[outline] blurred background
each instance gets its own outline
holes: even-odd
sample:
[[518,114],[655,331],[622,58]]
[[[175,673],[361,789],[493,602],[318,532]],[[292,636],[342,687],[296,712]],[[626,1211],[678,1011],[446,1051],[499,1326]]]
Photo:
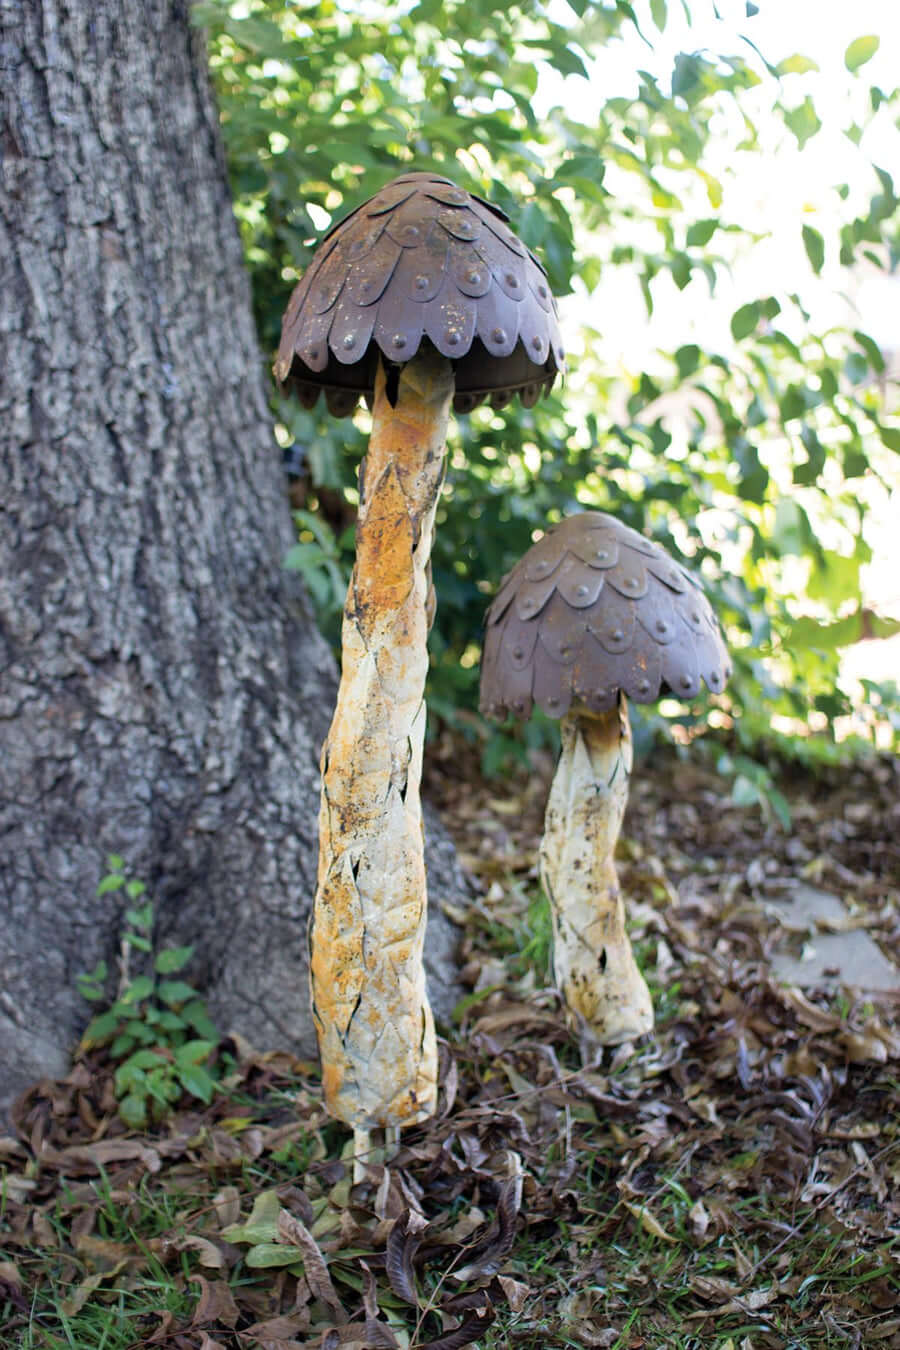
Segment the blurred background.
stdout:
[[[514,228],[545,264],[559,304],[571,371],[552,396],[533,409],[480,410],[455,422],[433,560],[438,601],[429,692],[432,731],[448,724],[480,743],[488,771],[528,746],[552,742],[556,729],[538,719],[523,731],[489,728],[477,714],[479,639],[484,611],[503,574],[548,524],[579,508],[605,509],[654,537],[702,579],[736,658],[734,680],[722,697],[635,711],[637,742],[702,740],[740,799],[782,810],[772,775],[784,761],[833,762],[896,748],[900,731],[900,423],[898,416],[900,202],[891,169],[900,162],[900,94],[895,84],[900,16],[881,2],[650,0],[624,2],[423,0],[416,4],[207,0],[193,9],[207,36],[263,350],[274,352],[286,301],[324,231],[407,167],[436,169],[508,211]],[[277,433],[296,510],[298,541],[285,563],[303,573],[324,632],[337,645],[342,601],[352,560],[356,473],[369,425],[365,408],[343,423],[279,397]]]

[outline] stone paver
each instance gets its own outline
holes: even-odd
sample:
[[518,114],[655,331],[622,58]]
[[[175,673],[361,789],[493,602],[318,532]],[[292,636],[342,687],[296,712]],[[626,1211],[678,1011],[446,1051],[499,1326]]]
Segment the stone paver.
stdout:
[[802,882],[798,882],[781,896],[767,898],[766,904],[775,911],[784,927],[792,933],[808,935],[799,958],[784,949],[773,956],[772,969],[777,979],[800,986],[845,985],[869,992],[900,991],[900,972],[864,928],[849,928],[840,932],[827,931],[828,926],[852,923],[852,917],[838,896]]

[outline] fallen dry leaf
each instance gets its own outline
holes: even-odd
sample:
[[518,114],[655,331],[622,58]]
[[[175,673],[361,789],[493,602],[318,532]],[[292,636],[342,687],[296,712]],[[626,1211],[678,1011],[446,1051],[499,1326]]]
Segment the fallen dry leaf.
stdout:
[[196,1274],[189,1278],[200,1286],[200,1297],[192,1318],[191,1327],[201,1327],[211,1324],[220,1324],[234,1329],[240,1317],[240,1311],[231,1290],[226,1282],[222,1280],[207,1281],[203,1276]]
[[676,1243],[678,1239],[666,1231],[658,1221],[646,1207],[633,1204],[627,1201],[622,1201],[623,1205],[639,1223],[644,1230],[653,1236],[669,1243]]
[[320,1298],[333,1310],[336,1320],[343,1322],[347,1321],[347,1316],[333,1283],[323,1255],[314,1237],[301,1221],[282,1208],[278,1216],[277,1228],[279,1241],[292,1245],[302,1252],[305,1277],[314,1296]]

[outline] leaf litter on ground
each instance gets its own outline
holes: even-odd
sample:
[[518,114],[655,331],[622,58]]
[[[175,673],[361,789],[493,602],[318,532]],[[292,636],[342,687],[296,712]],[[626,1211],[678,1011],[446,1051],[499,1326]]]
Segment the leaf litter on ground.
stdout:
[[483,782],[465,746],[450,738],[436,742],[428,782],[473,877],[472,901],[461,920],[463,975],[471,990],[441,1046],[441,1095],[437,1117],[405,1134],[394,1159],[375,1149],[355,1185],[350,1140],[321,1108],[315,1067],[283,1051],[259,1052],[235,1035],[219,1044],[224,1087],[207,1108],[182,1110],[146,1134],[128,1130],[116,1113],[112,1064],[97,1050],[81,1058],[64,1081],[37,1083],[15,1106],[13,1135],[0,1139],[3,1186],[0,1316],[23,1348],[101,1343],[113,1350],[150,1345],[166,1350],[345,1350],[349,1347],[452,1350],[458,1347],[726,1347],[900,1345],[900,1099],[897,999],[846,989],[797,989],[772,979],[770,955],[785,935],[765,898],[799,875],[836,891],[889,955],[897,951],[900,772],[889,762],[818,783],[801,777],[784,785],[795,821],[790,833],[728,800],[715,774],[669,755],[637,778],[618,862],[635,946],[656,998],[658,1030],[642,1042],[602,1051],[569,1030],[550,980],[547,912],[537,887],[537,854],[549,765],[504,782]]

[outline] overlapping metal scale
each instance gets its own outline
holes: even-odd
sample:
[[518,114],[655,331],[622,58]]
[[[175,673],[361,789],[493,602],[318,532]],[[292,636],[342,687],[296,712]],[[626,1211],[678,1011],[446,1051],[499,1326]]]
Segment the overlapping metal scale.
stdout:
[[703,680],[714,693],[723,690],[732,669],[718,624],[707,599],[692,578],[663,549],[606,513],[587,512],[568,517],[542,537],[505,577],[486,617],[482,661],[480,706],[485,716],[528,718],[535,703],[550,717],[560,718],[570,710],[599,713],[614,707],[620,690],[637,703],[651,703],[665,691],[687,699],[697,694]]
[[425,339],[454,362],[456,383],[455,410],[466,413],[485,399],[500,408],[516,393],[528,407],[550,388],[565,365],[555,303],[541,262],[513,234],[502,211],[434,173],[413,172],[401,175],[327,233],[291,297],[283,319],[282,336],[274,369],[277,380],[293,384],[305,406],[312,406],[324,389],[329,410],[339,417],[352,412],[360,396],[372,392],[379,350],[389,361],[402,363],[412,358]]

